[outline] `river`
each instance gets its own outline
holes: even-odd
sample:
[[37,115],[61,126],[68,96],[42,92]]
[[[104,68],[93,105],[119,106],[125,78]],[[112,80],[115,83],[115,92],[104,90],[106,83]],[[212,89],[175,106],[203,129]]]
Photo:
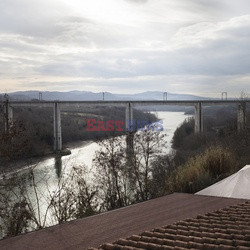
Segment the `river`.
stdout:
[[[24,168],[18,172],[18,176],[24,176],[28,172],[30,168],[33,168],[36,185],[38,191],[38,195],[41,202],[41,210],[45,209],[46,205],[45,201],[48,194],[48,190],[52,191],[56,189],[59,179],[62,175],[66,175],[71,171],[72,167],[77,166],[86,166],[88,178],[88,181],[91,181],[92,175],[91,170],[92,160],[95,153],[100,147],[96,142],[82,142],[68,148],[71,150],[71,155],[61,157],[59,159],[51,156],[43,158],[36,164],[28,165]],[[166,146],[164,150],[167,153],[169,153],[171,149],[171,141],[175,130],[188,116],[181,112],[157,112],[156,114],[163,122],[163,129],[162,133],[166,134]],[[31,199],[31,200],[35,202],[34,191],[33,187],[30,187],[29,181],[27,179],[27,188],[30,189]]]

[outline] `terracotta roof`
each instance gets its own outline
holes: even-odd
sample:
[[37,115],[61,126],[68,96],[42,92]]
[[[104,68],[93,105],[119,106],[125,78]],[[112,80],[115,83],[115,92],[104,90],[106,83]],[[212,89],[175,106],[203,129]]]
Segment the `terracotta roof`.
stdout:
[[[94,216],[89,217],[72,221],[15,237],[3,240],[0,240],[0,249],[9,250],[14,250],[18,249],[22,250],[47,249],[45,250],[78,249],[86,249],[90,247],[97,247],[106,242],[113,242],[120,238],[126,238],[134,234],[139,234],[148,230],[175,223],[181,220],[194,217],[200,214],[204,215],[209,212],[223,208],[231,205],[235,205],[246,200],[188,194],[178,193],[168,195],[155,199],[133,205]],[[183,239],[177,238],[178,242],[183,242]]]
[[144,232],[139,235],[133,235],[125,239],[120,239],[111,244],[103,244],[99,249],[109,250],[150,249],[187,249],[191,248],[200,249],[250,249],[250,202],[244,202],[246,203],[236,205],[202,215],[197,216],[196,218],[192,218],[180,221],[173,224],[157,228],[153,230]]

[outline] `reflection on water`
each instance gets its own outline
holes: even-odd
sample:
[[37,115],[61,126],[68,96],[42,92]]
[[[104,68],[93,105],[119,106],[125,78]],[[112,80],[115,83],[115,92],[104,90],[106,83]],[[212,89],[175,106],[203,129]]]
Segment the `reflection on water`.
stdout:
[[55,164],[56,174],[58,178],[61,178],[62,172],[62,157],[60,156],[56,156],[55,159]]

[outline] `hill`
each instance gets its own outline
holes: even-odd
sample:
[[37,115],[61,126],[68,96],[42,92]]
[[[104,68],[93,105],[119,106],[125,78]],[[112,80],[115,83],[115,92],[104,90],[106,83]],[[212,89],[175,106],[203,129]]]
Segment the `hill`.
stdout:
[[[43,91],[42,94],[42,99],[47,101],[52,100],[69,101],[98,100],[103,100],[103,92],[93,93],[95,92],[81,91],[57,92]],[[163,92],[159,91],[149,91],[135,94],[115,94],[108,92],[104,92],[104,96],[105,100],[163,100]],[[11,100],[26,100],[39,99],[39,91],[21,91],[17,92],[13,92],[8,94]],[[207,99],[209,98],[199,96],[183,94],[169,93],[167,94],[168,100],[198,100]],[[3,99],[3,93],[0,98]]]

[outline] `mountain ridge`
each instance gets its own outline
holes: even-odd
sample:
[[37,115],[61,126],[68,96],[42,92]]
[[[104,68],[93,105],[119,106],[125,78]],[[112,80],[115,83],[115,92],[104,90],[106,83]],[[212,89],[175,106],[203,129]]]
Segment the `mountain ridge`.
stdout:
[[[131,94],[114,94],[110,92],[97,92],[85,91],[81,91],[75,90],[66,92],[54,91],[37,91],[30,90],[26,91],[20,91],[8,93],[9,98],[12,100],[39,100],[39,93],[42,93],[42,100],[46,100],[49,101],[53,100],[66,101],[78,101],[91,100],[95,101],[99,100],[103,100],[103,93],[104,93],[104,99],[107,100],[163,100],[164,92],[158,91],[148,91],[139,93]],[[196,100],[213,99],[209,98],[195,95],[185,94],[180,94],[167,92],[167,100]],[[3,99],[3,94],[1,94],[1,99]]]

